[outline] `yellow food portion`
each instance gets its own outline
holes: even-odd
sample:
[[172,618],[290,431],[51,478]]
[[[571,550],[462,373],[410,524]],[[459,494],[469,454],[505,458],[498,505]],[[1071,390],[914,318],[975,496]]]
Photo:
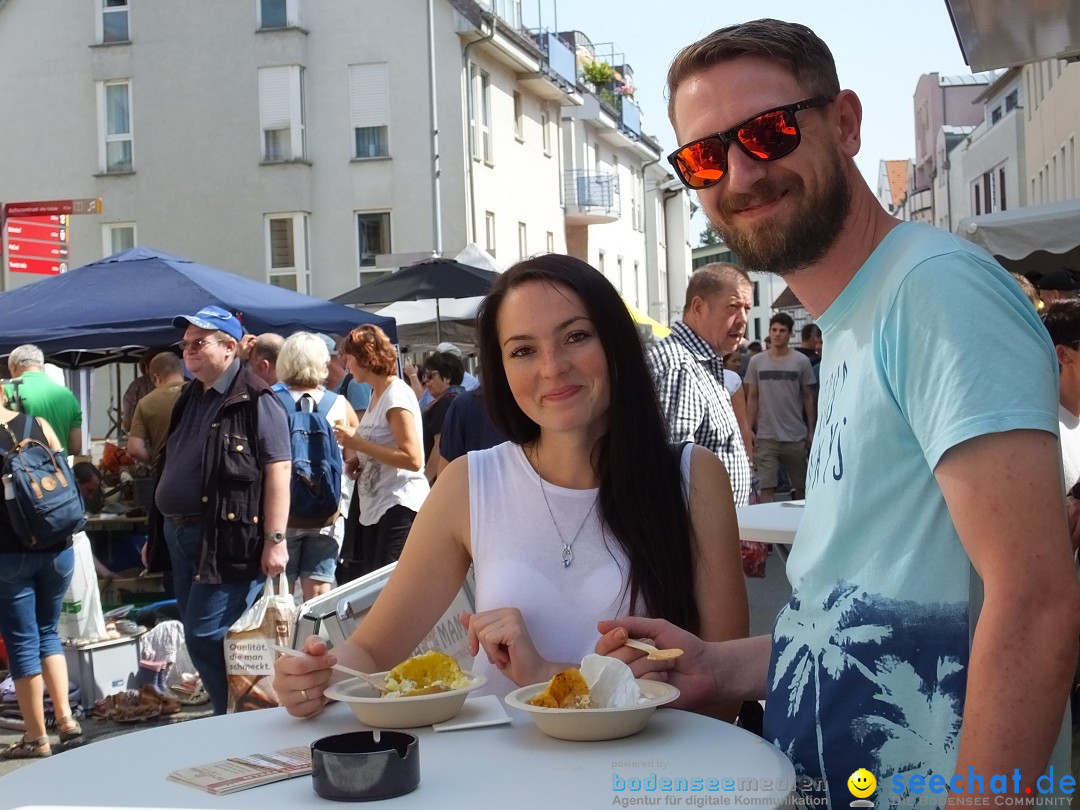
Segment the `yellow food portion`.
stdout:
[[579,669],[575,667],[563,671],[554,676],[544,690],[526,702],[530,705],[551,708],[592,708],[592,703],[589,688]]
[[392,692],[404,696],[414,696],[452,690],[467,687],[471,681],[462,671],[454,658],[442,652],[433,650],[403,661],[388,672],[385,679],[387,688]]

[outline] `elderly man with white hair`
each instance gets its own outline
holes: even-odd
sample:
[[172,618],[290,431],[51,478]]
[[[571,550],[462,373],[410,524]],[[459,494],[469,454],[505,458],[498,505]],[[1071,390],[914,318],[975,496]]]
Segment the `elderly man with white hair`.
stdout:
[[78,400],[69,389],[51,380],[44,369],[45,363],[43,351],[33,344],[25,344],[15,348],[8,358],[9,374],[21,381],[12,400],[21,402],[21,408],[25,413],[43,418],[50,424],[60,441],[64,454],[79,455],[82,451],[82,412]]

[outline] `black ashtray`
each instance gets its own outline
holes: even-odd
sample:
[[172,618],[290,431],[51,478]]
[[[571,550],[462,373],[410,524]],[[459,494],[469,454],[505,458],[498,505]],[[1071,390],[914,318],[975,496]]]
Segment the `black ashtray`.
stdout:
[[311,744],[313,786],[316,793],[326,799],[342,801],[370,801],[396,797],[410,792],[418,786],[420,779],[418,738],[411,734],[394,731],[360,731],[320,738]]

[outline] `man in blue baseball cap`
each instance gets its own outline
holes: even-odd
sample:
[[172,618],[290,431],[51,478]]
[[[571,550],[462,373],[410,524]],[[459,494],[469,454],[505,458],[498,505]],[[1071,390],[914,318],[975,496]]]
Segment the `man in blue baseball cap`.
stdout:
[[288,517],[291,462],[290,440],[285,411],[267,383],[241,364],[236,352],[244,331],[236,315],[216,306],[207,306],[195,314],[176,316],[174,324],[185,329],[180,345],[186,365],[194,379],[184,387],[174,407],[168,437],[159,462],[160,473],[155,491],[155,507],[164,520],[151,542],[163,539],[171,561],[177,604],[184,624],[187,647],[218,715],[226,711],[230,697],[222,642],[227,630],[253,602],[265,577],[284,572],[288,557],[284,534]]

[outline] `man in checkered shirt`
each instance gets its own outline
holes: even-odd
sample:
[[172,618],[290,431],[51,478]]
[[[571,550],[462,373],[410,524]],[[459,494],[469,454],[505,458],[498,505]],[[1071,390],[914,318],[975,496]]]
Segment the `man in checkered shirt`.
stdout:
[[752,304],[752,283],[742,268],[726,263],[713,263],[702,267],[691,275],[687,288],[683,319],[672,326],[672,335],[648,348],[647,359],[653,375],[662,411],[665,415],[672,442],[690,440],[715,452],[727,468],[736,505],[747,505],[751,483],[750,465],[728,392],[723,382],[723,356],[736,350],[744,334]]

